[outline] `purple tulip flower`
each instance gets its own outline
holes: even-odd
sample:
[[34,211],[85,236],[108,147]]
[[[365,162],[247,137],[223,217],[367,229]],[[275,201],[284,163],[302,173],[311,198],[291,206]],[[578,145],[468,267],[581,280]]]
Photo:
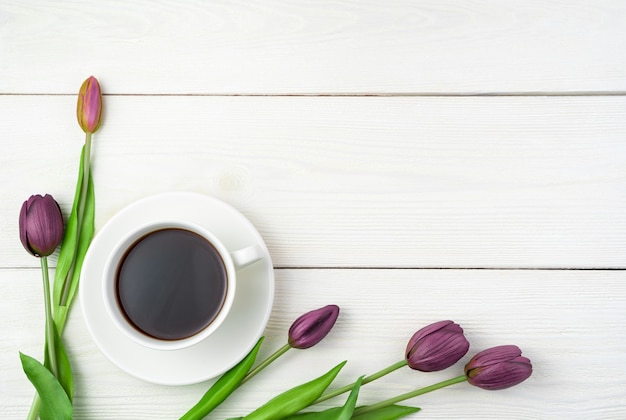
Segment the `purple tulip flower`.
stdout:
[[313,346],[320,342],[330,331],[334,325],[338,317],[340,309],[337,305],[327,305],[327,306],[305,313],[295,320],[289,330],[288,344],[293,348],[305,349]]
[[84,81],[79,91],[77,106],[77,113],[78,123],[85,133],[93,133],[97,131],[101,123],[102,107],[102,98],[100,86],[96,78],[91,76]]
[[53,253],[62,240],[64,225],[62,214],[58,204],[51,195],[46,194],[45,196],[38,195],[34,195],[24,202],[21,209],[19,219],[19,229],[20,239],[25,249],[34,256],[41,257],[45,257]]
[[463,357],[467,352],[470,345],[463,333],[463,329],[457,324],[449,320],[434,323],[423,328],[416,332],[409,341],[406,350],[405,359],[410,368],[418,371],[429,372],[439,371],[450,367]]
[[511,345],[504,345],[485,350],[475,355],[465,366],[465,374],[469,383],[478,387],[488,390],[499,390],[514,386],[522,382],[532,375],[532,364],[528,358],[521,356],[521,351],[517,346]]

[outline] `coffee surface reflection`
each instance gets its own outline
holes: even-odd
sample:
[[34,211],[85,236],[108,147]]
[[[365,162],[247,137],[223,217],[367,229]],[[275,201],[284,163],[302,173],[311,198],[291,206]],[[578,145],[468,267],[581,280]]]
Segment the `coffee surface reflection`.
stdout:
[[116,290],[118,303],[125,317],[137,329],[148,336],[163,340],[178,340],[192,336],[210,325],[222,308],[227,292],[227,274],[224,263],[219,253],[209,241],[196,233],[181,228],[167,228],[151,232],[137,240],[128,250],[119,263],[116,275]]

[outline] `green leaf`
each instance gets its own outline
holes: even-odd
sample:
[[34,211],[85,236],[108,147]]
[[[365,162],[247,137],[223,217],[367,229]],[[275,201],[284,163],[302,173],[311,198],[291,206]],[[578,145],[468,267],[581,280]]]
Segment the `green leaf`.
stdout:
[[203,418],[219,405],[238,388],[241,382],[251,368],[255,361],[258,352],[265,337],[261,337],[255,346],[242,361],[222,375],[204,395],[197,404],[181,417],[181,420],[194,420]]
[[358,397],[360,388],[363,378],[361,375],[355,383],[353,389],[349,395],[347,400],[338,416],[335,420],[350,420],[355,409],[356,404]]
[[32,384],[34,385],[41,400],[40,413],[39,413],[41,420],[63,420],[72,418],[73,407],[64,389],[51,372],[43,365],[35,359],[20,352],[20,358],[25,373]]
[[63,239],[61,245],[55,275],[53,298],[55,314],[60,304],[65,279],[68,275],[74,261],[75,252],[77,248],[78,236],[78,208],[82,184],[83,174],[83,158],[85,150],[84,146],[81,155],[77,183],[72,207],[69,218],[66,224]]
[[[65,391],[70,401],[73,401],[73,393],[74,387],[73,376],[70,361],[55,323],[53,322],[54,327],[55,353],[56,354],[57,378]],[[44,366],[50,370],[50,360],[49,362],[47,347],[49,344],[46,339],[45,348],[45,355]]]
[[286,420],[337,420],[347,418],[347,419],[368,420],[395,420],[417,412],[421,409],[415,407],[392,405],[369,412],[351,417],[341,417],[345,407],[333,407],[320,412],[309,412],[296,414],[283,419]]
[[335,407],[319,412],[309,412],[296,414],[283,419],[286,420],[350,420],[354,411],[358,397],[359,391],[363,377],[360,377],[355,383],[351,392],[344,406],[340,407]]
[[[60,333],[63,330],[71,304],[77,291],[83,261],[95,230],[95,198],[93,178],[90,174],[87,180],[87,192],[84,202],[84,213],[79,233],[78,210],[81,204],[81,189],[83,181],[84,159],[85,148],[84,146],[81,155],[77,184],[72,209],[66,226],[65,233],[61,246],[55,275],[53,296],[55,320]],[[65,305],[61,305],[65,288],[67,292]]]
[[287,417],[307,407],[320,397],[325,390],[333,381],[346,362],[345,360],[323,375],[313,380],[293,388],[283,393],[272,399],[265,404],[243,418],[249,420],[259,420],[282,419]]
[[353,419],[358,420],[395,420],[409,415],[420,411],[420,408],[416,407],[405,406],[395,405],[384,407],[376,410],[359,415],[358,414],[353,417]]
[[316,412],[310,412],[298,413],[291,416],[285,418],[284,420],[334,420],[339,419],[342,413],[344,407],[334,407],[322,411]]

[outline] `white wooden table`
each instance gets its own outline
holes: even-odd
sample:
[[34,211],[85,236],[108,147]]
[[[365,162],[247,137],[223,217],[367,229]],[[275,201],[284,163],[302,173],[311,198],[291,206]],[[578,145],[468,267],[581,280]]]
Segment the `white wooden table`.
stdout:
[[[97,205],[97,230],[122,208],[142,197],[164,191],[194,191],[214,196],[235,206],[253,222],[268,244],[275,267],[276,297],[261,358],[285,343],[287,327],[301,312],[335,302],[343,311],[330,337],[313,349],[290,353],[222,405],[214,419],[243,414],[285,389],[316,376],[341,360],[350,360],[339,379],[343,384],[401,359],[408,339],[417,328],[442,319],[453,319],[464,327],[472,346],[468,355],[450,371],[428,374],[402,370],[363,388],[360,401],[368,403],[457,375],[472,353],[499,344],[518,344],[536,368],[530,380],[505,391],[489,392],[463,384],[409,401],[423,409],[414,419],[626,419],[626,3],[620,0],[332,1],[70,1],[0,0],[0,124],[2,196],[0,203],[0,320],[1,418],[25,418],[33,393],[19,365],[18,350],[41,358],[43,338],[43,302],[38,261],[23,250],[17,234],[20,204],[34,193],[51,193],[69,213],[83,135],[75,120],[76,94],[81,82],[92,73],[100,80],[105,96],[105,121],[94,139],[93,160]],[[77,302],[64,334],[76,372],[76,419],[176,419],[201,396],[212,382],[177,387],[148,384],[125,374],[103,356],[89,336]]]

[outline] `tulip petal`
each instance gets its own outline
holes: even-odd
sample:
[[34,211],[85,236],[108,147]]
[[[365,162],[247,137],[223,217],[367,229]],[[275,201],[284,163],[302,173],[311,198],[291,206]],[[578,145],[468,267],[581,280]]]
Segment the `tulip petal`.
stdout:
[[19,222],[19,230],[20,240],[23,246],[30,254],[34,255],[33,251],[29,247],[26,226],[27,213],[28,205],[28,201],[25,201],[22,206],[20,211]]
[[30,253],[36,256],[47,256],[51,254],[61,242],[63,235],[63,219],[59,205],[52,196],[46,194],[45,196],[37,195],[31,196],[22,206],[20,213],[20,239],[25,249]]
[[469,383],[475,386],[488,390],[501,390],[519,384],[532,375],[532,365],[529,359],[521,355],[521,351],[517,346],[509,345],[491,348],[483,351],[474,356],[465,366],[465,372]]
[[94,76],[91,76],[83,82],[79,91],[77,106],[77,115],[78,123],[85,133],[93,133],[97,131],[101,123],[102,107],[102,97],[99,83]]
[[417,331],[410,339],[406,349],[405,358],[410,368],[425,372],[431,372],[445,369],[453,365],[462,357],[466,354],[469,348],[469,343],[463,333],[463,329],[452,321],[440,321],[429,325]]
[[289,330],[289,334],[288,341],[291,347],[301,349],[305,349],[313,346],[320,342],[330,331],[334,325],[338,317],[340,309],[337,305],[328,305],[322,308],[308,312],[299,317],[292,325]]

